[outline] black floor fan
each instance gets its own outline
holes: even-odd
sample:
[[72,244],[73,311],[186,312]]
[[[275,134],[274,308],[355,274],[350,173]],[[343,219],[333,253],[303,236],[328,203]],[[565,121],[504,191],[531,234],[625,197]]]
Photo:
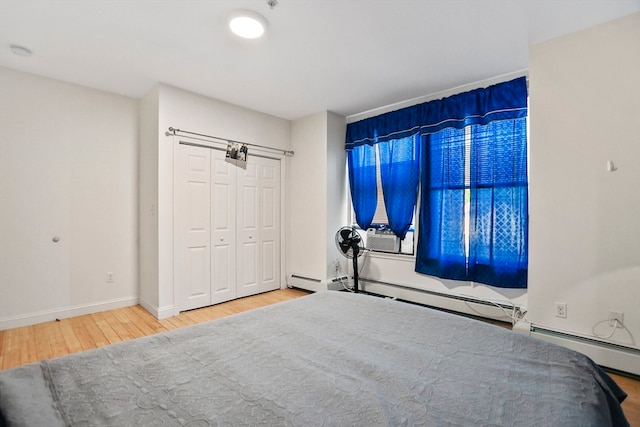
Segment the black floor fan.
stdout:
[[358,293],[358,257],[364,253],[364,245],[361,237],[354,227],[343,226],[336,234],[335,239],[337,247],[344,256],[353,260],[353,264],[354,292]]

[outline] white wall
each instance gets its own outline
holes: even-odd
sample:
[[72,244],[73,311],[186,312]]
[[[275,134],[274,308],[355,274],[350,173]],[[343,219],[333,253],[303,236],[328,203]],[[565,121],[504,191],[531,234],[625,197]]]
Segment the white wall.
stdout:
[[[346,159],[344,140],[346,129],[345,117],[326,111],[292,121],[291,130],[292,149],[296,152],[291,161],[290,188],[290,214],[288,225],[289,242],[287,275],[293,274],[317,280],[332,279],[335,275],[334,260],[339,260],[342,274],[347,274],[347,260],[339,254],[335,245],[334,236],[339,228],[347,224]],[[314,284],[309,283],[310,289],[319,290]]]
[[[137,100],[2,68],[0,72],[0,325],[2,329],[133,304],[137,302],[137,113]],[[114,272],[114,283],[106,283],[106,272]],[[59,236],[59,243],[52,242],[53,236]]]
[[326,140],[327,136],[326,119],[326,113],[322,112],[293,121],[291,127],[292,148],[296,154],[291,163],[290,184],[290,216],[287,228],[289,237],[287,274],[294,274],[316,279],[325,279],[327,257],[325,243],[327,239],[326,229],[327,207],[327,151]]
[[[145,194],[141,194],[140,221],[158,225],[149,229],[149,240],[141,241],[141,257],[149,268],[141,268],[141,304],[158,317],[167,317],[174,314],[173,249],[173,157],[174,137],[165,135],[168,127],[286,150],[290,150],[290,122],[285,120],[213,99],[164,84],[160,84],[143,99],[141,116],[147,117],[142,132],[149,137],[141,142],[142,146],[155,145],[142,154],[141,162],[150,165],[140,172],[146,176],[140,180],[149,184],[139,190]],[[282,174],[284,180],[287,173],[286,162]],[[250,152],[258,150],[250,147]]]
[[344,148],[346,131],[346,121],[344,117],[328,111],[327,116],[327,135],[326,139],[327,161],[326,165],[327,181],[327,214],[325,230],[326,238],[326,257],[327,261],[325,278],[334,278],[336,274],[334,261],[337,260],[340,265],[340,275],[347,274],[346,265],[350,263],[339,253],[335,243],[335,233],[343,226],[348,225],[348,212],[349,208],[348,197],[348,181],[346,165],[346,153]]
[[[626,329],[617,329],[609,341],[640,349],[640,13],[634,15],[567,36],[532,46],[530,53],[530,114],[531,122],[529,312],[528,319],[535,324],[584,336],[607,336],[614,330],[607,325],[608,311],[623,311]],[[559,318],[554,315],[555,302],[567,303],[567,318]],[[607,160],[613,160],[618,169],[613,172],[606,171]]]
[[146,96],[141,99],[139,109],[139,129],[138,196],[139,252],[138,256],[139,268],[139,297],[141,304],[151,311],[159,309],[159,275],[158,238],[159,234],[158,211],[158,142],[160,133],[158,124],[159,116],[159,86],[155,86]]

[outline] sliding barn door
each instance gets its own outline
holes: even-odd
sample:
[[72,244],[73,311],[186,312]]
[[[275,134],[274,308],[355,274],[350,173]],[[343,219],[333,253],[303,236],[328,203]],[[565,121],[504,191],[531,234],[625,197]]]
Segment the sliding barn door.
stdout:
[[174,239],[175,275],[174,280],[175,286],[179,286],[179,303],[180,310],[187,310],[211,304],[211,265],[210,258],[211,230],[210,226],[211,210],[211,150],[184,145],[177,145],[175,172],[177,178],[174,184]]

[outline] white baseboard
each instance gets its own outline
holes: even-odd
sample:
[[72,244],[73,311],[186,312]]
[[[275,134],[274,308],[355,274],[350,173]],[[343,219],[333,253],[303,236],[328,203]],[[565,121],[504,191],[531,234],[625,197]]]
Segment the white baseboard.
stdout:
[[332,290],[343,290],[344,286],[340,280],[348,281],[348,278],[345,276],[339,279],[322,279],[312,278],[295,274],[290,275],[287,283],[289,287],[294,287],[314,292],[318,292]]
[[640,350],[596,340],[554,331],[533,326],[531,332],[531,336],[561,345],[584,354],[590,358],[599,365],[616,370],[633,374],[640,375]]
[[163,307],[158,307],[143,300],[140,300],[139,303],[142,307],[159,320],[165,319],[171,317],[175,315],[174,310],[174,305]]
[[511,318],[507,315],[513,307],[505,304],[501,307],[484,301],[480,299],[467,298],[452,293],[448,294],[446,293],[414,288],[408,285],[404,285],[395,283],[383,282],[371,279],[361,277],[359,283],[359,288],[363,291],[385,296],[404,300],[441,309],[469,315],[511,323]]
[[71,306],[19,315],[0,317],[0,330],[3,330],[32,325],[45,322],[66,318],[84,315],[136,305],[138,304],[138,297],[127,297],[87,304],[83,304]]

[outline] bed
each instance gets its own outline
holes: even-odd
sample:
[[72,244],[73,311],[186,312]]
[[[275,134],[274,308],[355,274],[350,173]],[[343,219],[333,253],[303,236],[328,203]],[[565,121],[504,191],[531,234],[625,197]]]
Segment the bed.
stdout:
[[265,426],[628,426],[619,403],[627,396],[595,363],[580,353],[486,323],[403,302],[368,295],[330,291],[307,296],[209,322],[0,372],[0,409],[5,424],[11,426],[173,426],[192,427],[257,425]]

